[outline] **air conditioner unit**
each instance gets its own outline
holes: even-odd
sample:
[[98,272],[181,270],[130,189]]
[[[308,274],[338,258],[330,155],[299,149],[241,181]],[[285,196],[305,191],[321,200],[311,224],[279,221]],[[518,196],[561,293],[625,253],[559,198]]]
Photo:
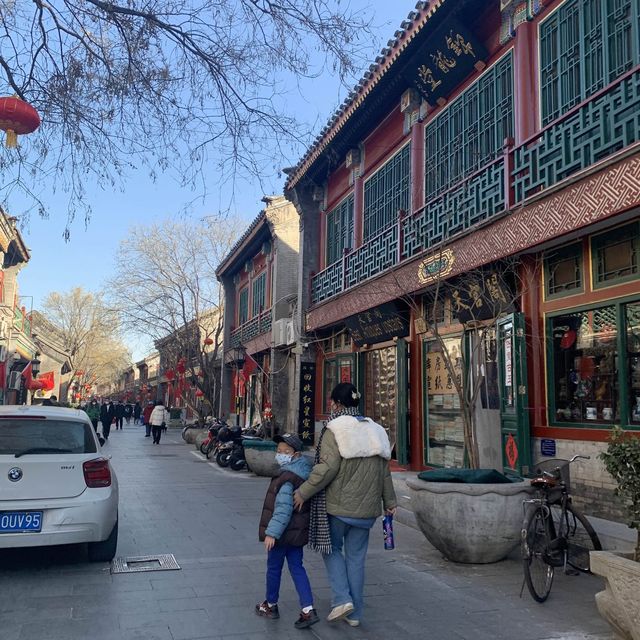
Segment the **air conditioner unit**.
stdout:
[[292,345],[296,343],[296,335],[295,328],[293,320],[288,320],[286,327],[286,345]]
[[19,390],[21,386],[22,372],[15,371],[10,373],[8,383],[7,385],[8,389]]
[[272,332],[272,338],[275,347],[287,346],[287,324],[289,321],[289,319],[285,318],[276,321],[273,323]]

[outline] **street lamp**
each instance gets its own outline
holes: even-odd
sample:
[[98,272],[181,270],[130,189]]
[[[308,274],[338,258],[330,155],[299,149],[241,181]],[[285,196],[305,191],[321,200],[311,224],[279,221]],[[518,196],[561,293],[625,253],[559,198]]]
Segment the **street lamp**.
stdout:
[[31,361],[32,369],[32,373],[33,377],[37,377],[40,371],[40,369],[41,361],[37,358],[38,353],[35,358]]

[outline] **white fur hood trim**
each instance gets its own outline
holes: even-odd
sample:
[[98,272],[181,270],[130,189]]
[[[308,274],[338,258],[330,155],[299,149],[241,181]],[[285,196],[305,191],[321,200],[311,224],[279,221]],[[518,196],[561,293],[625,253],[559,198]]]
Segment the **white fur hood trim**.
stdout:
[[326,426],[334,434],[341,457],[347,459],[379,456],[387,460],[391,459],[391,449],[389,439],[383,427],[368,418],[362,422],[352,416],[344,415],[331,420]]

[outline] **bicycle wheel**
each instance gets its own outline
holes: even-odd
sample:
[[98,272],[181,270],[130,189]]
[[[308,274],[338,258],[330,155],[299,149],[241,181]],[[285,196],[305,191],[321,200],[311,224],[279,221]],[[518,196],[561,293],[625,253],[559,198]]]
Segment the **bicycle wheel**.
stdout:
[[559,505],[552,506],[551,511],[555,526],[556,532],[567,532],[567,541],[566,545],[567,555],[567,563],[572,567],[583,572],[590,572],[590,559],[589,552],[602,549],[600,541],[596,532],[583,514],[573,504],[568,504],[565,519],[561,526],[560,522],[562,511]]
[[554,567],[548,563],[550,539],[549,535],[548,516],[542,507],[538,506],[530,510],[523,523],[521,547],[525,582],[532,597],[538,602],[543,602],[547,599],[551,589],[554,575]]

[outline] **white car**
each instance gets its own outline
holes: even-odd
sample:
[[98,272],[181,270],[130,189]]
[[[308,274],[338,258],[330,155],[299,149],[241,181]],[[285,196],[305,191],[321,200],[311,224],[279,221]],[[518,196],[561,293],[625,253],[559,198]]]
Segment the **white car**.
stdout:
[[50,406],[24,406],[0,405],[0,549],[9,548],[88,543],[89,560],[94,561],[111,561],[116,553],[118,530],[118,488],[117,479],[108,457],[101,453],[101,444],[86,413],[82,411]]

